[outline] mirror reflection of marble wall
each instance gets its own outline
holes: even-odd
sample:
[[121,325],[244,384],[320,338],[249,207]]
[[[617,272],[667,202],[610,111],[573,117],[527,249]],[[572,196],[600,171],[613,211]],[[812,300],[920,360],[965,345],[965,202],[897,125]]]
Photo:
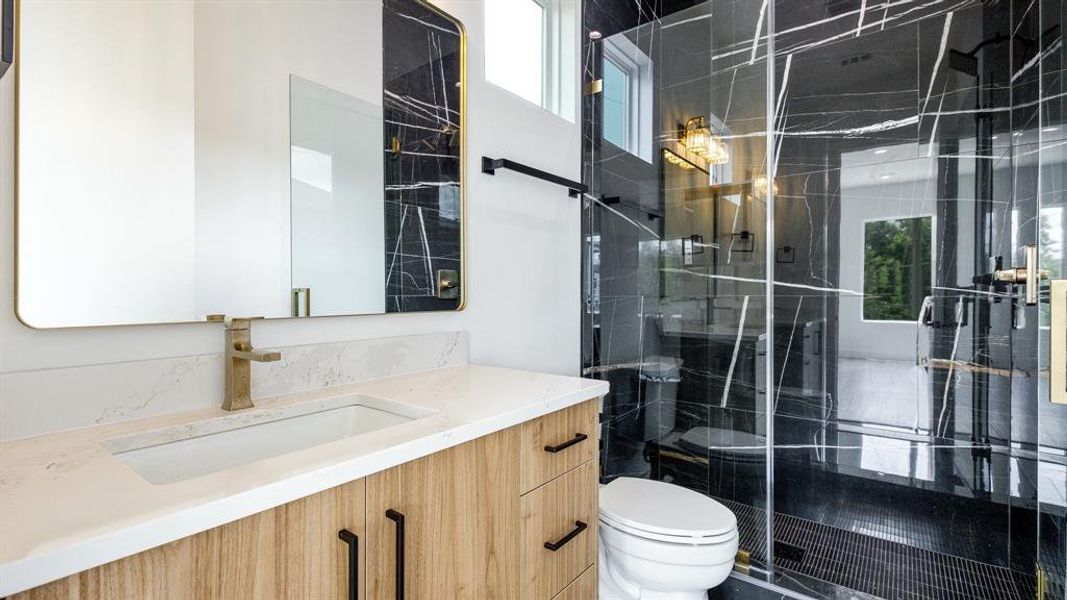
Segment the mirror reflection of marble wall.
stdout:
[[433,9],[411,0],[384,0],[383,42],[386,59],[384,72],[386,256],[386,311],[393,312],[458,309],[461,305],[461,295],[455,286],[439,293],[442,279],[458,286],[461,278],[463,201],[461,183],[461,106],[463,91],[457,74],[462,71],[463,32],[456,23]]
[[[286,317],[456,309],[462,244],[459,127],[462,36],[459,25],[415,0],[379,2],[125,2],[109,0],[22,1],[18,85],[18,313],[23,322],[39,328],[205,320],[211,314]],[[443,300],[436,284],[439,270],[458,285]]]

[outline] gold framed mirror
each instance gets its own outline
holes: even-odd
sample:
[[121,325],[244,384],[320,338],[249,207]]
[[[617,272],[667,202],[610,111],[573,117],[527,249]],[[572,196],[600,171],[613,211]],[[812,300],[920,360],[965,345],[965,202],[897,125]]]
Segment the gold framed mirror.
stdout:
[[72,327],[203,321],[214,315],[259,315],[275,318],[463,310],[465,303],[465,173],[466,35],[461,23],[423,0],[385,0],[381,2],[165,0],[133,4],[119,0],[21,0],[16,3],[16,309],[21,322],[36,328]]

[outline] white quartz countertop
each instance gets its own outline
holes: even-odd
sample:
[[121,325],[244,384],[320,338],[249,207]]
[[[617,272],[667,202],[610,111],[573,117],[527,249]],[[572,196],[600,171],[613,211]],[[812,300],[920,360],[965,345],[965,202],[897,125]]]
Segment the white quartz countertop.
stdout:
[[206,409],[51,434],[0,444],[0,597],[13,594],[342,484],[608,393],[607,382],[485,366],[467,365],[420,372],[258,401],[247,414],[345,394],[363,394],[439,411],[432,416],[167,485],[150,484],[101,445],[110,438],[177,426],[195,428],[205,421],[235,415],[218,409]]

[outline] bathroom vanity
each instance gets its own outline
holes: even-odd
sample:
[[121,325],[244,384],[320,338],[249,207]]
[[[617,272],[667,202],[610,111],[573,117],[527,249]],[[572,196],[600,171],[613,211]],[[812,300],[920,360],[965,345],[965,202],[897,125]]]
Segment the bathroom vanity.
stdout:
[[[257,407],[236,413],[213,409],[52,434],[0,445],[0,526],[6,537],[0,548],[0,595],[22,599],[53,598],[528,598],[537,600],[595,598],[598,397],[608,390],[604,382],[480,366],[459,366],[260,401]],[[306,429],[305,447],[275,453],[270,438],[299,439]],[[321,433],[326,422],[345,424],[339,432]]]
[[452,344],[335,342],[259,350],[252,342],[252,320],[463,310],[466,303],[466,172],[467,33],[458,20],[427,0],[367,2],[61,2],[14,2],[19,59],[15,66],[16,314],[35,330],[173,323],[218,330],[225,351],[176,350],[118,370],[109,358],[87,358],[87,368],[22,374],[8,385],[0,447],[0,598],[272,599],[592,599],[596,596],[598,399],[609,391],[606,382],[450,362],[459,353]]

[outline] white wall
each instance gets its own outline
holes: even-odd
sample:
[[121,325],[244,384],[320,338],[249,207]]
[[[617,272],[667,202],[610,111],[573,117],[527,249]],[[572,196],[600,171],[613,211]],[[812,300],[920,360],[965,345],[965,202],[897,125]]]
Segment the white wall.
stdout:
[[383,155],[382,102],[370,103],[328,87],[295,76],[291,78],[290,141],[293,147],[291,166],[291,234],[292,288],[309,288],[311,297],[303,299],[310,305],[312,315],[352,315],[385,313],[385,295],[377,282],[385,282],[385,217]]
[[[307,2],[283,0],[257,5],[228,2],[29,1],[23,5],[22,54],[27,67],[22,74],[22,196],[33,199],[22,212],[22,319],[38,326],[196,321],[215,313],[288,316],[290,311],[290,73],[380,107],[382,102],[382,16],[379,2]],[[375,136],[356,137],[371,153],[372,181],[382,181],[381,123]],[[384,298],[362,310],[335,310],[334,314],[384,312]],[[378,245],[368,242],[381,265],[385,230],[379,217]],[[368,281],[385,281],[383,272],[362,280],[364,293],[375,294]]]
[[[380,2],[309,2],[297,0],[277,0],[250,8],[248,3],[224,2],[197,3],[195,12],[196,84],[196,321],[214,313],[284,316],[290,314],[290,290],[296,286],[290,278],[290,74],[379,106],[382,102],[382,22]],[[378,182],[382,182],[381,126],[377,138],[367,141],[380,151],[373,166]],[[374,249],[382,265],[383,242]]]
[[[257,325],[252,337],[258,346],[279,346],[453,330],[468,330],[472,362],[568,374],[579,372],[580,306],[580,202],[570,198],[562,188],[502,170],[494,178],[480,173],[481,156],[512,158],[576,180],[580,177],[580,127],[485,82],[482,63],[483,5],[481,0],[441,0],[436,4],[462,21],[468,32],[467,235],[468,308],[464,312],[411,314],[268,321]],[[0,83],[0,328],[0,374],[76,365],[93,365],[219,352],[224,334],[219,324],[156,325],[38,331],[26,328],[15,319],[13,307],[14,276],[12,235],[13,195],[13,79],[11,71]],[[112,391],[115,395],[148,395],[152,392],[115,376]],[[33,393],[16,393],[0,387],[0,405],[36,403]],[[38,411],[64,411],[59,403],[40,404]],[[74,390],[68,396],[70,404],[81,401]]]
[[[22,207],[22,318],[39,327],[60,327],[71,324],[192,320],[194,207],[193,7],[186,2],[29,2],[23,2],[22,52],[28,66],[22,73],[22,195],[36,200]],[[108,41],[139,39],[138,52],[128,52],[121,44]],[[4,169],[3,185],[10,187],[10,169]],[[15,77],[9,72],[3,83],[9,90]],[[2,129],[10,133],[12,120],[7,118]],[[122,221],[109,218],[114,214],[124,214]]]

